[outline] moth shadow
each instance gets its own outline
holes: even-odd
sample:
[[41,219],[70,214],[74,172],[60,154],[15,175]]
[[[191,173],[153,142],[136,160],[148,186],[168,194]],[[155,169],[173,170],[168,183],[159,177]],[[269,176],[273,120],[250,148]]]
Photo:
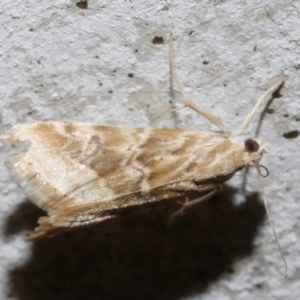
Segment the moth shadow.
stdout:
[[32,231],[36,225],[36,220],[44,214],[41,210],[27,199],[27,201],[22,202],[15,210],[6,220],[4,225],[3,232],[4,236],[7,237],[7,238],[24,230],[28,230]]
[[226,187],[218,195],[203,205],[193,208],[175,221],[168,229],[165,221],[172,211],[178,209],[178,205],[168,203],[160,208],[130,216],[104,222],[95,226],[65,233],[56,237],[39,241],[34,243],[30,260],[21,267],[15,268],[10,272],[11,294],[21,300],[48,300],[132,299],[177,299],[190,295],[204,293],[209,286],[228,273],[233,273],[233,262],[237,259],[251,254],[253,250],[253,240],[265,216],[265,210],[256,193],[249,195],[243,204],[234,205],[232,200],[236,191],[232,188]]

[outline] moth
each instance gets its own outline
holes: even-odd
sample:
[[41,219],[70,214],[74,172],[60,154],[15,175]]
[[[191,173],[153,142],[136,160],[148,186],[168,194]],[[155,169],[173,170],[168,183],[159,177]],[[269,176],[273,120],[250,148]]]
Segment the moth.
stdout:
[[[234,137],[244,133],[261,103],[266,100],[268,95],[282,86],[284,80],[281,80],[270,88],[259,98],[251,112],[247,116],[240,131],[232,134],[219,119],[187,98],[175,68],[173,48],[173,39],[171,35],[170,48],[170,57],[172,73],[182,95],[185,106],[194,110],[220,128],[218,132],[189,131],[173,129],[152,129],[115,127],[85,123],[67,122],[35,122],[31,124],[19,124],[1,138],[12,144],[29,141],[30,145],[26,152],[12,158],[7,162],[7,166],[12,175],[30,200],[47,213],[47,216],[40,217],[34,233],[25,240],[30,241],[53,235],[66,230],[103,221],[123,215],[131,209],[136,210],[156,202],[185,196],[185,201],[173,217],[181,213],[187,208],[197,204],[211,197],[225,181],[229,180],[236,172],[244,168],[255,167],[262,176],[260,161],[263,155],[269,151],[267,143],[254,139],[247,139],[243,145],[234,141]],[[189,201],[189,194],[200,193],[202,197]]]

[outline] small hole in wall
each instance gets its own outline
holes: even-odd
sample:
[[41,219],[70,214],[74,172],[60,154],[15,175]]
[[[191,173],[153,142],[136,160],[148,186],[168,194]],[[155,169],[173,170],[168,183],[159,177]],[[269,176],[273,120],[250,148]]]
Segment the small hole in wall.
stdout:
[[194,31],[192,29],[189,33],[189,35],[192,35]]
[[288,118],[289,116],[289,114],[284,114],[283,117]]
[[294,130],[287,133],[284,133],[283,136],[284,138],[289,139],[293,139],[298,137],[299,136],[299,132],[298,130]]
[[76,6],[79,8],[83,9],[87,9],[88,7],[88,1],[80,1],[76,3]]
[[161,37],[155,36],[153,40],[152,41],[153,44],[155,45],[159,44],[163,44],[164,42],[164,41],[163,37]]
[[203,65],[208,65],[209,63],[209,61],[203,61]]
[[111,94],[113,93],[113,90],[109,90],[108,93]]
[[272,114],[276,111],[274,109],[270,108],[269,108],[265,111],[269,114]]
[[128,76],[129,78],[133,78],[134,77],[133,73],[129,73]]
[[138,49],[136,49],[135,52],[136,54],[138,51]]
[[32,28],[30,28],[29,31],[33,32],[35,30]]
[[293,67],[297,70],[299,70],[300,68],[300,64],[298,64]]

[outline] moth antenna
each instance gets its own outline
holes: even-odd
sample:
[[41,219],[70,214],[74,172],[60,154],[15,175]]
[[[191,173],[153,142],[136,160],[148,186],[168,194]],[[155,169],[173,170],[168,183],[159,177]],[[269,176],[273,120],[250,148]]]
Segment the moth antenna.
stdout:
[[185,108],[185,106],[182,107],[179,107],[166,110],[164,112],[157,114],[159,115],[154,116],[154,119],[153,117],[152,122],[155,122],[156,121],[163,116],[165,115],[163,114],[175,112]]
[[266,100],[268,95],[271,93],[272,93],[278,89],[281,88],[285,81],[285,80],[286,79],[282,78],[278,81],[266,91],[263,94],[257,101],[252,110],[246,117],[243,124],[242,129],[238,132],[233,134],[232,136],[239,136],[243,134],[248,127],[252,120],[258,108],[264,100]]
[[[284,263],[284,274],[280,277],[278,278],[281,280],[285,278],[286,277],[288,268],[286,260],[281,246],[279,240],[278,236],[276,232],[275,228],[270,212],[265,193],[264,188],[264,186],[261,178],[264,178],[268,176],[269,172],[267,168],[263,166],[259,165],[258,166],[258,162],[255,166],[257,170],[258,174],[259,183],[262,195],[263,201],[267,215],[269,224],[272,230],[274,238],[275,238],[277,246],[280,252],[280,254]],[[261,172],[260,168],[262,168],[267,172],[264,176]]]
[[223,123],[219,119],[209,112],[202,108],[197,106],[193,101],[188,98],[184,90],[184,88],[182,84],[176,71],[174,59],[173,40],[173,35],[171,31],[170,33],[169,52],[171,69],[172,75],[176,83],[183,98],[183,101],[185,106],[190,108],[198,113],[215,125],[223,132],[225,136],[230,136],[231,134],[230,132]]

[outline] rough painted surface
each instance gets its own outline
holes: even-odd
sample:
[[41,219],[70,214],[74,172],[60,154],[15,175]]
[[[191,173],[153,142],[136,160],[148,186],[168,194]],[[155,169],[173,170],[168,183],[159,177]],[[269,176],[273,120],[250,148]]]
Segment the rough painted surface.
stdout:
[[[0,238],[0,299],[121,299],[216,299],[298,299],[300,292],[299,220],[300,136],[291,131],[300,131],[299,69],[300,61],[300,4],[295,1],[278,0],[265,4],[260,1],[183,1],[139,1],[88,1],[88,9],[79,8],[75,1],[55,0],[51,1],[3,1],[0,10],[0,90],[1,133],[17,123],[45,120],[85,121],[106,124],[130,126],[159,126],[201,130],[214,128],[188,108],[171,113],[167,111],[180,105],[180,98],[174,83],[172,90],[168,54],[168,33],[172,28],[174,35],[176,62],[179,74],[190,97],[217,115],[232,129],[239,127],[258,96],[281,74],[289,76],[281,93],[283,97],[274,99],[261,122],[259,137],[270,142],[271,152],[263,159],[271,174],[264,182],[274,221],[289,266],[288,277],[283,281],[277,281],[283,265],[258,195],[259,188],[254,170],[246,176],[247,199],[238,189],[243,185],[243,173],[231,181],[231,186],[207,204],[188,213],[167,230],[165,224],[168,215],[177,208],[176,204],[154,211],[109,222],[29,245],[22,240],[34,226],[38,210],[25,199],[23,191],[12,182],[3,162],[20,150],[1,145],[0,186],[1,196],[0,213],[1,227]],[[249,132],[255,133],[257,121]]]

